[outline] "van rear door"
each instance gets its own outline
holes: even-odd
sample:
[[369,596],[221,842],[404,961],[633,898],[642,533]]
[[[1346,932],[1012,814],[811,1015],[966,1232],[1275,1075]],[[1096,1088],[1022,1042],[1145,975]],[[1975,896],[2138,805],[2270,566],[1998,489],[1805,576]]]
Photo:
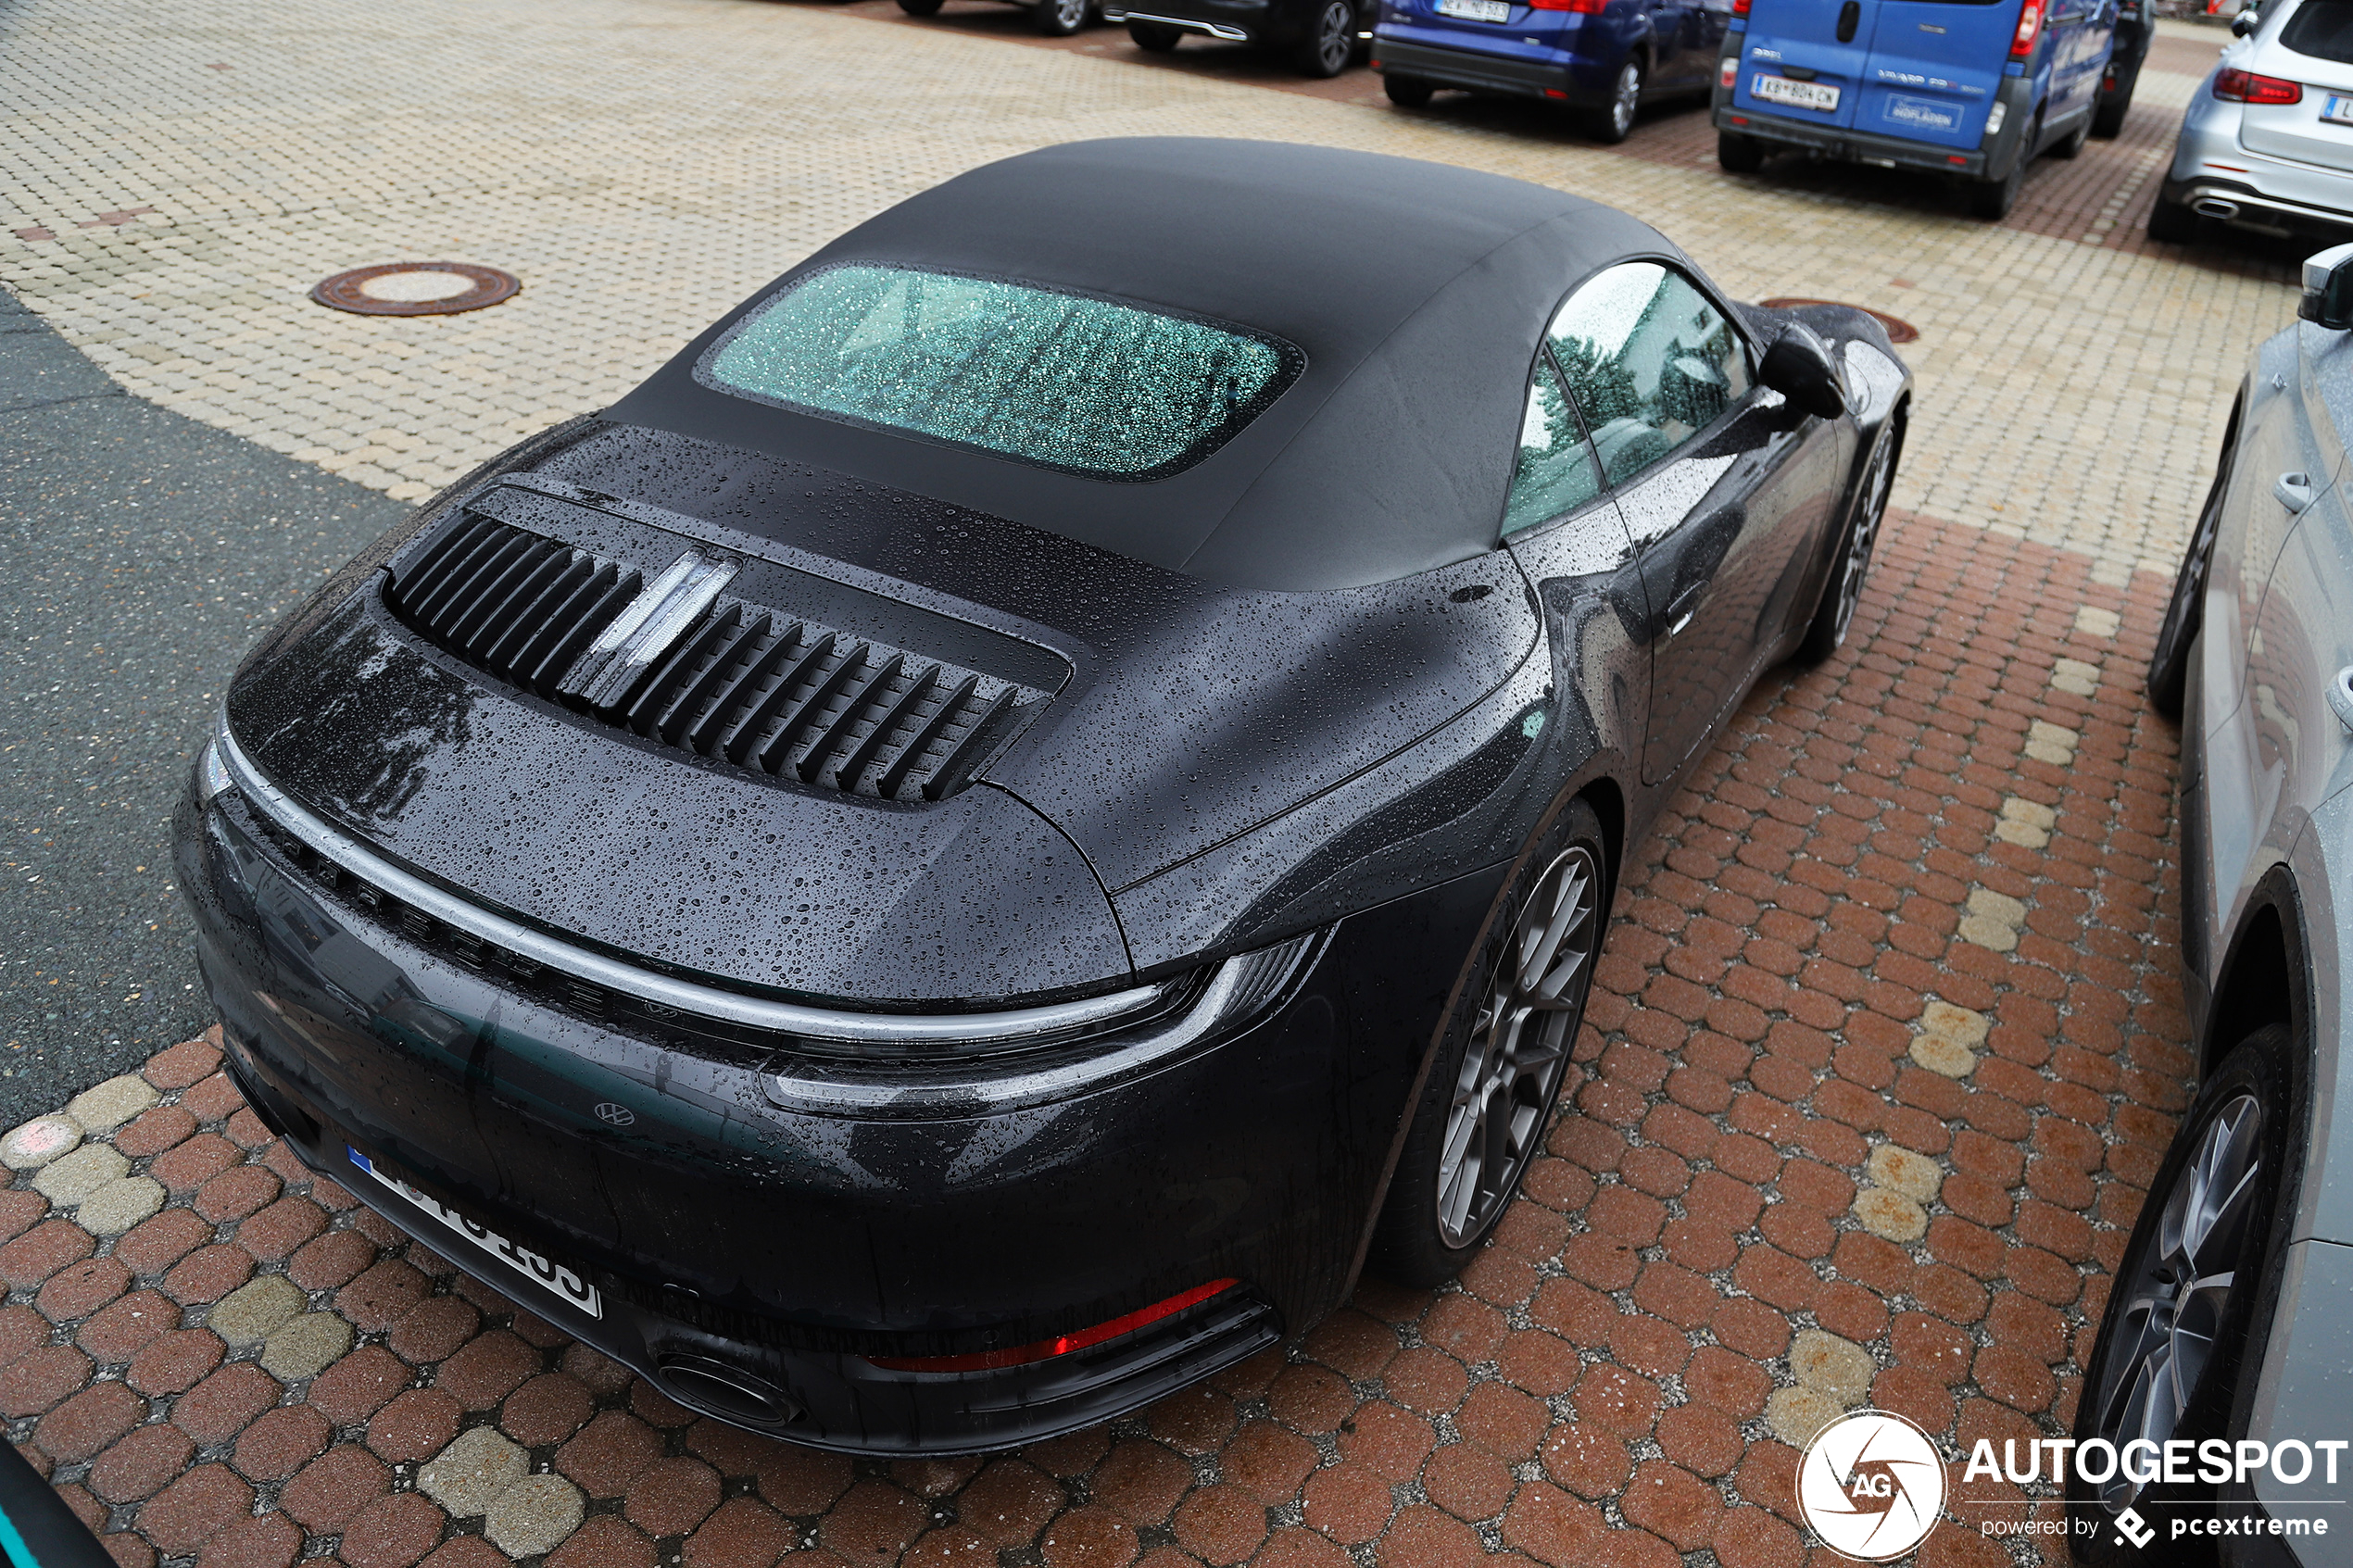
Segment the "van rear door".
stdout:
[[1853,125],[1861,131],[1958,149],[1975,149],[1982,140],[1988,114],[1999,88],[2018,21],[2019,5],[1996,0],[1881,0]]
[[1863,81],[1873,23],[1893,0],[1754,0],[1732,102],[1740,109],[1817,125],[1847,127],[1856,124],[1857,91]]

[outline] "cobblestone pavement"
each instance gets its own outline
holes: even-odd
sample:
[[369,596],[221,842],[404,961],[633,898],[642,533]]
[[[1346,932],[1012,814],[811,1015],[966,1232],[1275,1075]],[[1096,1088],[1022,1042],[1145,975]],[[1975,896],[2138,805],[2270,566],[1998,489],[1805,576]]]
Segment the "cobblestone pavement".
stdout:
[[[1004,48],[963,23],[890,26],[823,8],[724,0],[581,0],[564,6],[431,0],[360,12],[322,0],[271,0],[229,11],[194,0],[19,0],[0,16],[1,280],[133,393],[401,497],[418,496],[526,432],[611,399],[733,302],[859,218],[968,166],[1047,142],[1133,132],[1264,135],[1456,161],[1576,189],[1651,219],[1742,295],[1850,298],[1918,325],[1919,418],[1897,501],[1949,520],[2091,552],[2112,584],[2138,567],[2171,570],[2208,447],[2250,345],[2292,316],[2283,258],[2226,245],[2145,255],[2134,221],[2196,61],[2145,75],[2132,134],[2071,164],[2044,163],[2013,225],[1981,225],[1919,181],[1780,162],[1738,181],[1706,164],[1703,116],[1659,116],[1628,156],[1594,147],[1560,114],[1447,96],[1419,114],[1255,87],[1190,69],[1131,69],[1107,32],[1068,49]],[[308,303],[309,284],[349,265],[434,257],[506,266],[526,282],[516,300],[470,315],[401,320],[353,318]],[[1027,25],[1000,7],[993,30]]]
[[[0,1198],[0,1416],[128,1567],[273,1568],[330,1553],[351,1568],[494,1568],[500,1552],[561,1568],[767,1568],[773,1562],[1084,1565],[1547,1562],[1762,1568],[1807,1559],[1793,1512],[1795,1447],[1837,1411],[1866,1401],[1912,1416],[1959,1456],[1974,1439],[2063,1433],[2113,1263],[2186,1094],[2170,786],[2175,736],[2136,696],[2165,583],[2101,584],[2087,556],[1907,513],[1894,518],[1849,649],[1820,671],[1768,677],[1629,869],[1563,1112],[1518,1203],[1457,1287],[1427,1294],[1372,1283],[1313,1334],[1124,1422],[986,1461],[860,1464],[747,1436],[690,1415],[399,1235],[275,1145],[195,1041],[0,1141],[16,1181]],[[2026,1512],[2020,1487],[1975,1485],[1919,1557],[1931,1568],[2011,1561],[1969,1525]]]

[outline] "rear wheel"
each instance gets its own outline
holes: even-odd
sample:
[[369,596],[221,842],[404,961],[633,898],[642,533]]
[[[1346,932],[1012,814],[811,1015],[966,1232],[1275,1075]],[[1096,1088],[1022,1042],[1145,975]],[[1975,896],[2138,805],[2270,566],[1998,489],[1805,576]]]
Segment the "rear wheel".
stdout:
[[1804,663],[1818,663],[1829,658],[1844,641],[1859,601],[1877,539],[1881,530],[1902,443],[1903,415],[1900,408],[1883,427],[1857,491],[1856,504],[1816,613],[1796,655]]
[[1298,46],[1293,59],[1302,74],[1313,79],[1328,79],[1338,76],[1348,67],[1355,47],[1356,17],[1352,0],[1324,0],[1312,21],[1308,34]]
[[1038,30],[1046,36],[1067,36],[1080,31],[1088,22],[1091,0],[1037,0],[1032,12]]
[[900,9],[907,15],[918,17],[927,17],[937,14],[940,9],[944,0],[896,0]]
[[1534,1154],[1541,1147],[1572,1050],[1606,925],[1610,888],[1608,853],[1598,818],[1579,798],[1565,806],[1499,898],[1492,922],[1470,956],[1455,1003],[1435,1053],[1375,1235],[1373,1261],[1382,1273],[1404,1285],[1432,1286],[1460,1272],[1505,1212]]
[[1383,87],[1386,95],[1391,103],[1403,107],[1416,108],[1425,107],[1431,101],[1435,89],[1434,84],[1424,79],[1386,72],[1383,76]]
[[[2274,1024],[2249,1036],[2205,1080],[2153,1183],[2113,1280],[2079,1406],[2074,1433],[2079,1445],[2099,1438],[2120,1452],[2126,1445],[2226,1438],[2279,1212],[2293,1197],[2288,1030]],[[2213,1507],[2210,1483],[2135,1482],[2120,1467],[2104,1481],[2088,1481],[2070,1465],[2066,1488],[2077,1562],[2103,1565],[2141,1560],[2120,1537],[2114,1524],[2129,1506],[2164,1528],[2163,1514],[2184,1505],[2203,1512]],[[2212,1562],[2213,1548],[2184,1553],[2177,1542],[2169,1562]]]
[[2020,145],[2012,168],[2004,178],[1981,181],[1971,188],[1969,203],[1973,216],[1998,222],[2008,215],[2020,193],[2040,136],[2041,124],[2038,119]]
[[2186,204],[2170,201],[2160,196],[2151,209],[2147,224],[2147,232],[2151,240],[2167,244],[2189,244],[2198,236],[2198,216]]
[[1718,132],[1718,158],[1720,167],[1729,173],[1746,174],[1756,172],[1761,167],[1766,155],[1764,144],[1753,137],[1729,132]]
[[2121,132],[2137,80],[2139,67],[2136,63],[2120,69],[2104,81],[2091,126],[2091,134],[2104,139],[2112,139]]
[[1176,51],[1184,37],[1184,30],[1164,24],[1131,20],[1127,25],[1128,36],[1138,47],[1149,53],[1162,54]]
[[1589,127],[1595,138],[1606,144],[1620,144],[1628,138],[1635,123],[1644,82],[1644,69],[1639,56],[1629,56],[1617,74],[1606,101],[1600,107],[1589,112]]
[[2230,470],[2231,450],[2236,430],[2233,428],[2195,530],[2162,621],[2145,685],[2153,709],[2177,721],[2182,717],[2192,651],[2202,622],[2202,603]]

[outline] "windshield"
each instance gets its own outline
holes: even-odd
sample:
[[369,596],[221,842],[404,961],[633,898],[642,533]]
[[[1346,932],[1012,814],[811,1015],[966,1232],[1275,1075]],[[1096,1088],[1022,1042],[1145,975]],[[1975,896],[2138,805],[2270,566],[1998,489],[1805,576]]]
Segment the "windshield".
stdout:
[[2353,63],[2353,0],[2308,0],[2289,17],[2278,40],[2284,47],[2307,56],[2342,63]]
[[1290,383],[1301,358],[1289,345],[1245,332],[1096,298],[1013,282],[855,264],[805,277],[757,309],[703,359],[696,378],[715,390],[979,448],[1038,465],[1120,480],[1154,480],[1189,466],[1229,439]]

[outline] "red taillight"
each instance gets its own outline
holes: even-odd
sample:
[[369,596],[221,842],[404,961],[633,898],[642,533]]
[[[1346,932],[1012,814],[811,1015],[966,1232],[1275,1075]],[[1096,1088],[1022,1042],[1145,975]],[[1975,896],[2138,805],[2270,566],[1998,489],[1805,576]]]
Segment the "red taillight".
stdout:
[[1719,87],[1730,91],[1735,85],[1739,69],[1739,61],[1737,56],[1728,55],[1721,62],[1719,77]]
[[1238,1285],[1237,1279],[1217,1280],[1084,1330],[1023,1346],[992,1351],[935,1357],[900,1357],[878,1356],[866,1358],[873,1365],[890,1371],[950,1374],[996,1370],[1031,1363],[1080,1350],[1141,1328],[1206,1300]]
[[1750,15],[1752,0],[1733,0],[1732,15],[1738,17],[1746,17]]
[[2235,69],[2223,69],[2215,77],[2213,94],[2218,99],[2262,105],[2291,105],[2300,102],[2303,87],[2295,82],[2260,75]]
[[2012,58],[2025,58],[2031,54],[2039,37],[2044,17],[2043,0],[2026,0],[2021,9],[2009,53]]
[[1531,9],[1537,10],[1590,14],[1601,14],[1604,9],[1608,0],[1526,0]]

